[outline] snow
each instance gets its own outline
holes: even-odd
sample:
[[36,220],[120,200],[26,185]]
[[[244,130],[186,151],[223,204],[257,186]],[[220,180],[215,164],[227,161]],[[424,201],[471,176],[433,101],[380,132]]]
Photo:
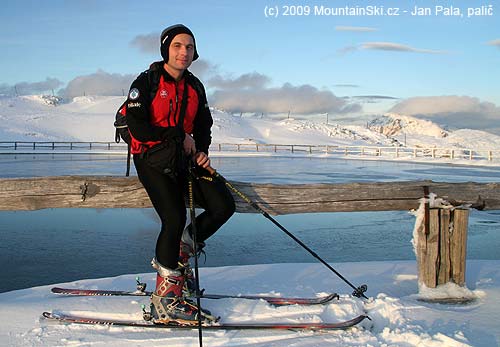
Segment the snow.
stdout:
[[[356,327],[346,331],[316,332],[274,332],[252,331],[231,332],[213,331],[203,333],[206,346],[397,346],[494,346],[500,337],[498,322],[500,284],[500,261],[475,261],[468,262],[467,285],[477,299],[468,305],[432,304],[418,301],[416,267],[413,261],[397,262],[344,263],[332,265],[357,283],[368,283],[370,300],[365,301],[342,294],[340,300],[325,305],[273,307],[261,300],[227,299],[202,301],[202,306],[223,317],[222,322],[315,322],[344,320],[366,312],[372,320],[365,320]],[[197,332],[141,329],[137,328],[71,325],[47,321],[39,316],[45,310],[91,316],[112,317],[118,319],[141,319],[141,304],[148,304],[148,297],[63,297],[50,293],[50,285],[0,294],[0,312],[3,322],[0,328],[0,343],[5,346],[64,346],[69,345],[146,346],[197,346]],[[349,289],[321,264],[269,264],[261,265],[201,268],[201,285],[211,292],[242,294],[254,293],[287,296],[314,296],[337,290],[341,293],[348,293]],[[120,277],[77,281],[56,286],[95,289],[134,290],[135,275],[125,275]],[[154,283],[154,273],[139,274],[151,289]]]
[[[500,311],[500,260],[467,260],[466,289],[449,284],[431,290],[418,285],[415,261],[397,261],[331,264],[356,285],[367,283],[369,300],[354,299],[349,294],[352,290],[321,264],[275,264],[200,268],[201,285],[212,293],[253,294],[269,294],[279,296],[315,296],[337,291],[341,294],[341,300],[324,305],[273,307],[265,302],[240,299],[203,300],[204,307],[221,316],[223,322],[327,322],[349,319],[365,312],[372,318],[349,330],[325,332],[264,331],[213,331],[203,333],[205,346],[457,346],[497,346],[500,341],[500,329],[497,316]],[[148,299],[139,297],[60,297],[50,292],[50,285],[0,294],[0,346],[191,346],[198,345],[197,332],[99,326],[69,325],[41,319],[41,312],[48,311],[96,315],[125,319],[141,319],[141,304],[148,304]],[[483,131],[463,129],[453,131],[441,128],[430,121],[390,114],[353,120],[339,118],[326,124],[319,118],[289,118],[285,116],[231,115],[219,110],[213,110],[214,120],[213,136],[216,143],[235,143],[373,145],[393,146],[402,144],[439,147],[500,149],[500,137]],[[67,103],[45,96],[26,96],[13,98],[0,97],[0,141],[7,141],[56,141],[111,141],[115,138],[112,123],[116,110],[124,98],[88,96],[76,98]],[[130,290],[134,288],[136,273],[110,278],[80,280],[76,282],[52,285],[95,289]],[[449,295],[473,298],[469,304],[439,304],[419,300],[444,297]],[[139,274],[152,289],[155,275],[152,273]]]

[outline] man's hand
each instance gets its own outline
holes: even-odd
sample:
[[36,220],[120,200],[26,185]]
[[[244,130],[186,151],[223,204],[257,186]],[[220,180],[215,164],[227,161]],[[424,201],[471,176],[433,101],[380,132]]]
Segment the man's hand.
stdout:
[[196,153],[196,149],[195,142],[191,135],[190,135],[186,133],[185,136],[185,138],[183,144],[184,151],[187,156],[195,155]]
[[210,165],[210,160],[208,156],[208,155],[203,152],[199,152],[195,154],[194,158],[194,162],[199,166],[205,169],[207,169]]

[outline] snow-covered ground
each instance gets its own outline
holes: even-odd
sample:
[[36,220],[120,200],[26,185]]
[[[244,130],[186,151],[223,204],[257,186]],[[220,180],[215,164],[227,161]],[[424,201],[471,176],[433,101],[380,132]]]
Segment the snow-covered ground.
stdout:
[[[320,347],[343,346],[485,346],[497,346],[500,336],[498,321],[500,294],[500,261],[469,261],[467,272],[467,285],[478,298],[468,305],[429,304],[417,300],[417,279],[414,261],[397,262],[343,263],[331,264],[357,284],[368,283],[370,300],[365,302],[343,294],[338,302],[317,306],[291,306],[275,308],[265,302],[239,299],[203,300],[203,305],[222,317],[222,322],[315,322],[343,320],[366,312],[373,321],[364,320],[359,326],[347,331],[315,332],[274,332],[252,331],[231,332],[213,331],[204,333],[204,346],[297,346],[316,346]],[[45,310],[93,316],[98,315],[123,319],[141,319],[141,304],[148,304],[148,298],[134,297],[60,297],[50,293],[50,286],[45,286],[0,294],[0,313],[2,320],[0,327],[0,345],[6,346],[197,346],[197,331],[176,331],[115,327],[70,325],[47,321],[39,316]],[[264,265],[201,268],[201,283],[209,292],[242,294],[256,293],[286,296],[314,296],[337,290],[341,293],[348,293],[349,289],[321,264],[272,264]],[[83,280],[63,285],[68,287],[101,288],[129,290],[134,288],[135,274],[112,278]],[[154,273],[140,274],[151,288],[154,283]]]
[[[466,285],[476,300],[466,305],[429,304],[419,300],[415,261],[398,261],[332,264],[354,284],[368,283],[368,302],[348,296],[351,290],[321,264],[281,264],[201,268],[201,282],[208,292],[243,294],[271,294],[285,296],[310,296],[335,291],[343,294],[339,302],[313,307],[295,306],[275,308],[262,301],[235,299],[204,301],[203,305],[222,317],[223,322],[251,321],[282,322],[314,322],[344,320],[365,312],[373,319],[347,331],[323,332],[270,332],[252,331],[230,332],[214,331],[204,333],[205,346],[490,346],[499,346],[500,330],[497,317],[500,312],[500,261],[473,261],[467,262]],[[58,297],[50,293],[50,286],[0,293],[0,346],[197,346],[197,332],[69,325],[45,321],[40,315],[44,310],[92,315],[96,313],[119,318],[141,318],[141,304],[148,304],[147,298],[116,297]],[[214,109],[214,142],[231,143],[396,145],[405,142],[410,146],[422,146],[500,149],[500,137],[485,132],[463,129],[454,131],[443,129],[428,121],[388,114],[368,119],[363,117],[353,122],[342,121],[325,123],[314,119],[230,115]],[[0,141],[111,141],[114,136],[113,120],[115,111],[124,97],[79,97],[69,103],[53,105],[54,99],[40,96],[27,96],[14,98],[0,98]],[[136,274],[111,278],[84,280],[63,285],[73,287],[120,289],[133,289]],[[140,274],[152,288],[154,280],[154,273]],[[451,289],[440,288],[439,293]]]

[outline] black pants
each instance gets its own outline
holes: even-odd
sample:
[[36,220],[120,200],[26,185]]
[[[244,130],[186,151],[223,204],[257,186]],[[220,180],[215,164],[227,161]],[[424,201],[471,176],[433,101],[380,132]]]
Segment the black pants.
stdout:
[[[161,221],[161,230],[157,241],[155,253],[157,261],[163,266],[173,269],[177,268],[180,241],[186,222],[186,198],[188,190],[188,175],[180,175],[175,179],[158,171],[150,166],[138,155],[134,155],[134,162],[139,179],[143,185]],[[194,169],[196,178],[194,179],[193,192],[195,203],[205,210],[196,217],[197,241],[203,242],[216,232],[232,215],[235,210],[234,199],[224,183],[218,179],[212,178],[207,171],[201,168]]]

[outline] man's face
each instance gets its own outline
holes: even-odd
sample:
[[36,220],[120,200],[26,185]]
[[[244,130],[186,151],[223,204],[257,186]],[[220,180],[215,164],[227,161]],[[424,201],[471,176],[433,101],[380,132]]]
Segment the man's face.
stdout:
[[186,34],[179,34],[174,37],[169,47],[169,56],[168,65],[172,68],[176,70],[184,70],[188,68],[191,64],[193,60],[194,54],[194,43],[193,39],[190,35]]

